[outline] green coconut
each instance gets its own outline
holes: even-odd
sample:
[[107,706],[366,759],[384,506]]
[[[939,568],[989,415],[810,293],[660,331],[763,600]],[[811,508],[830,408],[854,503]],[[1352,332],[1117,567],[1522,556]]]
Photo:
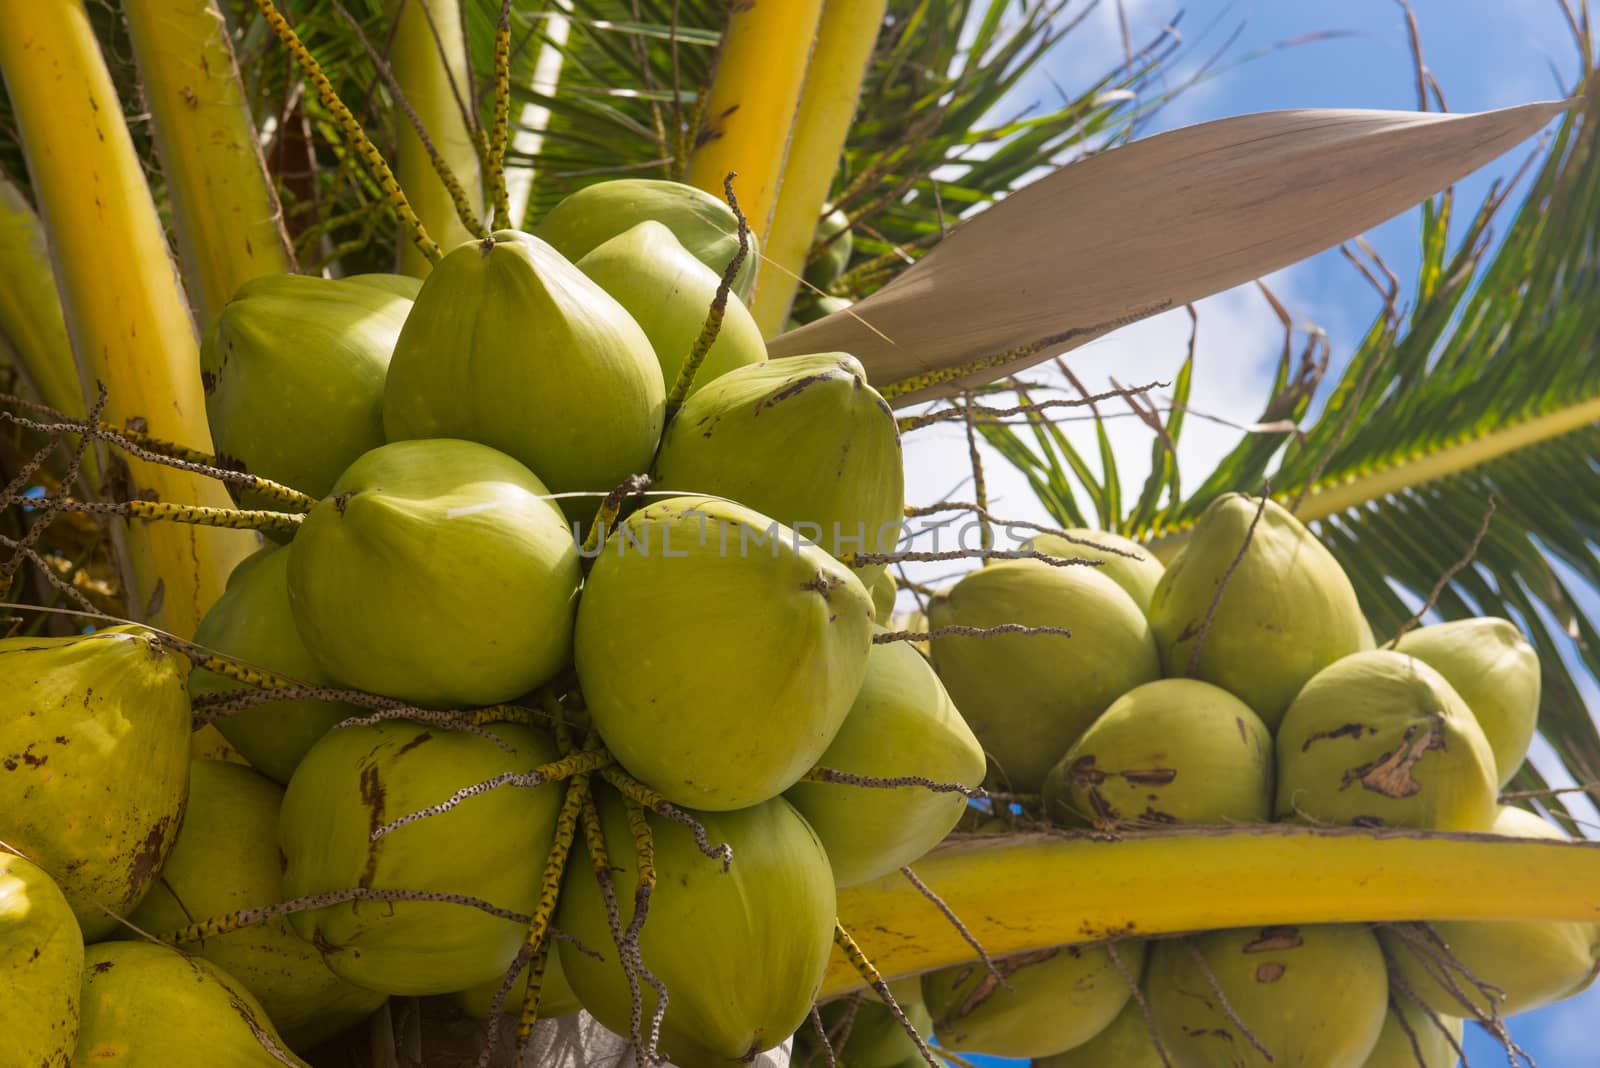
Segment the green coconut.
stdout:
[[[605,242],[647,220],[664,224],[690,253],[720,278],[739,249],[738,222],[730,207],[718,197],[690,185],[660,179],[616,179],[588,185],[557,202],[535,229],[536,235],[574,263]],[[746,302],[753,292],[760,247],[753,232],[748,234],[749,252],[734,280],[733,291]]]
[[[310,750],[287,787],[280,814],[279,841],[285,860],[282,891],[289,899],[355,887],[463,894],[525,915],[532,912],[539,895],[544,858],[552,845],[563,791],[559,785],[493,789],[468,798],[447,811],[402,826],[373,842],[373,831],[400,818],[448,800],[457,791],[506,773],[527,772],[559,757],[554,743],[538,729],[503,723],[489,725],[493,738],[462,731],[440,731],[403,720],[331,731]],[[423,901],[357,901],[291,914],[293,931],[319,948],[331,969],[343,979],[383,993],[412,996],[458,992],[503,976],[525,939],[526,926],[459,903]],[[511,843],[512,854],[493,846],[496,842]]]
[[[886,1005],[869,991],[855,998],[831,1002],[818,1008],[822,1024],[835,1044],[832,1061],[840,1068],[896,1068],[907,1063],[924,1064],[917,1044]],[[908,1021],[925,1039],[932,1035],[932,1020],[920,995],[920,982],[912,979],[910,989],[914,996],[904,994],[904,984],[891,984],[891,991]],[[828,1057],[816,1037],[814,1025],[805,1024],[795,1033],[796,1046],[790,1064],[819,1066],[828,1062]]]
[[779,524],[736,503],[681,496],[657,502],[627,518],[601,548],[588,577],[578,611],[575,647],[576,670],[594,726],[623,767],[674,803],[716,811],[740,808],[774,797],[814,766],[839,730],[863,681],[871,642],[872,604],[866,589],[849,569]]
[[[818,762],[828,768],[857,775],[885,778],[917,776],[939,783],[978,787],[987,766],[982,749],[924,657],[904,642],[874,645],[869,655],[865,679],[843,724]],[[955,827],[968,803],[963,793],[938,793],[918,785],[889,789],[851,785],[800,782],[789,788],[785,796],[809,821],[827,849],[837,886],[844,887],[886,875],[924,855]]]
[[[663,983],[669,994],[660,1037],[660,1052],[681,1068],[736,1065],[783,1042],[807,1019],[829,962],[836,914],[835,890],[824,848],[804,819],[779,798],[737,811],[695,814],[712,842],[729,844],[735,857],[729,868],[699,852],[690,828],[649,814],[657,879],[639,935],[641,962]],[[603,1025],[622,1036],[630,1033],[631,998],[587,850],[580,835],[566,868],[555,919],[556,927],[604,955],[599,961],[564,941],[558,944],[566,977],[587,1011]],[[624,802],[607,788],[595,793],[623,928],[632,922],[637,881],[636,854]],[[653,988],[642,985],[644,1018],[648,1022],[657,1002]]]
[[[265,776],[238,764],[205,760],[191,765],[189,805],[175,845],[156,882],[130,919],[143,931],[162,935],[201,920],[284,900],[282,862],[277,843],[282,789]],[[215,937],[185,948],[220,967],[252,993],[290,1047],[304,1050],[360,1022],[383,1003],[385,995],[350,984],[331,972],[317,949],[294,933],[286,919],[280,918]]]
[[897,594],[897,584],[891,573],[886,569],[878,571],[871,579],[869,590],[874,605],[874,621],[880,625],[887,627],[890,623],[894,611]]
[[0,640],[0,810],[6,814],[0,840],[54,875],[89,941],[102,938],[142,899],[175,841],[187,791],[191,715],[185,685],[189,662],[141,628],[126,625],[71,639],[22,637]]
[[1454,1068],[1458,1063],[1463,1027],[1461,1018],[1445,1015],[1431,1016],[1407,997],[1393,997],[1377,1044],[1361,1068]]
[[1148,613],[1152,597],[1165,569],[1158,559],[1138,543],[1118,535],[1086,528],[1076,528],[1063,531],[1067,538],[1057,534],[1039,534],[1025,542],[1022,548],[1066,559],[1081,558],[1097,561],[1099,573],[1111,579],[1124,589],[1142,611]]
[[544,242],[517,231],[496,231],[491,242],[474,241],[452,250],[429,273],[396,344],[383,397],[383,422],[388,439],[462,438],[493,446],[527,465],[553,492],[595,494],[563,500],[563,507],[575,520],[589,517],[605,494],[629,476],[647,471],[663,427],[665,387],[650,341],[621,304]]
[[[1162,1044],[1178,1068],[1322,1068],[1362,1068],[1378,1040],[1389,1005],[1383,955],[1376,938],[1365,925],[1263,926],[1210,932],[1189,938],[1190,947],[1175,939],[1157,944],[1143,986]],[[1233,1016],[1270,1052],[1270,1059],[1255,1047]],[[1220,989],[1232,1016],[1215,992]],[[1191,948],[1205,961],[1202,969]]]
[[[1069,946],[1035,951],[995,962],[1010,989],[978,961],[925,974],[921,987],[941,1046],[960,1052],[975,1052],[1007,1057],[1045,1057],[1084,1044],[1111,1024],[1130,998],[1132,989],[1104,946]],[[1144,962],[1145,944],[1131,941],[1118,944],[1117,951],[1129,974],[1137,976]]]
[[976,570],[930,601],[928,612],[932,632],[951,626],[987,628],[1011,624],[1069,629],[1072,634],[939,635],[931,640],[932,662],[950,694],[997,769],[998,780],[1017,792],[1037,792],[1054,765],[1092,721],[1122,694],[1159,676],[1159,661],[1151,629],[1139,607],[1117,583],[1087,566],[1052,566],[1036,560],[1005,561]]
[[[720,276],[695,258],[662,223],[647,219],[599,245],[577,262],[578,268],[610,294],[632,315],[649,339],[661,367],[665,385],[670,390],[700,335],[720,284]],[[763,334],[739,297],[730,294],[714,344],[709,348],[691,386],[691,394],[728,371],[767,360]]]
[[[904,513],[904,470],[896,418],[887,403],[869,386],[859,361],[840,352],[778,359],[732,371],[708,385],[685,404],[665,434],[655,468],[659,487],[729,498],[781,522],[840,558],[852,553],[891,554],[899,540]],[[868,583],[883,566],[879,563],[861,572]]]
[[[1438,1014],[1461,1016],[1494,1012],[1504,1017],[1570,997],[1591,985],[1600,969],[1600,925],[1584,922],[1450,922],[1435,922],[1427,928],[1409,925],[1400,933],[1380,928],[1380,935],[1396,968],[1417,997]],[[1512,806],[1501,806],[1490,831],[1503,836],[1567,841],[1567,835],[1535,814]],[[1474,985],[1473,977],[1500,989],[1505,998],[1493,1000]]]
[[72,1055],[79,1026],[79,1001],[84,954],[81,930],[65,897],[48,875],[27,859],[0,849],[0,983],[7,994],[0,1001],[0,1027],[7,1062],[32,1068],[66,1068]]
[[[249,472],[317,496],[325,495],[342,470],[362,454],[384,443],[382,403],[388,364],[416,294],[417,283],[409,278],[380,284],[278,273],[246,281],[224,307],[202,343],[201,364],[208,419],[217,452]],[[270,507],[246,494],[246,504]]]
[[1151,1032],[1151,1024],[1138,1000],[1131,998],[1113,1021],[1088,1041],[1064,1052],[1036,1060],[1031,1068],[1171,1068],[1163,1060]]
[[570,657],[573,612],[581,575],[574,537],[540,480],[517,461],[486,446],[458,439],[397,442],[372,451],[351,466],[303,523],[292,544],[287,568],[290,608],[301,637],[322,671],[343,685],[423,704],[490,705],[524,694],[560,671]]
[[1486,735],[1494,754],[1500,787],[1507,785],[1522,765],[1535,730],[1540,700],[1541,680],[1537,653],[1513,622],[1497,618],[1476,618],[1447,622],[1410,631],[1401,637],[1395,648],[1399,652],[1416,657],[1437,670],[1466,702]]
[[108,1065],[127,1068],[310,1068],[291,1052],[256,999],[239,982],[211,962],[162,945],[141,941],[117,941],[90,945],[85,952],[80,1026],[73,1068]]
[[[1166,568],[1147,608],[1167,675],[1196,677],[1224,688],[1245,701],[1275,731],[1285,709],[1308,679],[1335,660],[1361,650],[1370,638],[1352,585],[1335,559],[1290,512],[1269,499],[1258,515],[1259,499],[1231,493],[1216,499],[1200,516],[1183,551]],[[1207,629],[1204,624],[1224,576],[1233,569]],[[1204,637],[1193,673],[1189,667],[1203,630]],[[1254,522],[1247,551],[1239,555]]]
[[806,264],[803,274],[805,282],[819,289],[826,290],[844,273],[853,253],[853,238],[848,215],[841,210],[833,209],[824,213],[815,232],[813,247],[826,243],[819,256]]
[[[549,1019],[579,1011],[582,1007],[566,978],[560,962],[559,952],[552,946],[548,954],[537,1001],[538,1019]],[[502,976],[455,994],[454,1000],[471,1018],[488,1020],[495,996],[504,982]],[[508,993],[502,1007],[502,1013],[513,1016],[520,1016],[527,990],[528,970],[524,967]]]
[[[273,547],[254,554],[234,568],[224,592],[201,619],[194,640],[204,647],[314,687],[335,685],[303,642],[290,609],[287,577],[290,549]],[[344,703],[305,699],[273,702],[217,719],[217,729],[253,767],[280,784],[286,783],[302,756],[318,738],[339,721],[358,712]],[[245,689],[244,684],[199,668],[189,675],[190,696]]]
[[1163,679],[1141,685],[1120,697],[1082,734],[1051,772],[1042,790],[1048,816],[1068,824],[1088,820],[1100,825],[1265,822],[1271,819],[1273,800],[1273,738],[1248,705],[1219,687],[1190,679]]
[[1490,827],[1496,816],[1497,778],[1492,751],[1470,710],[1442,675],[1421,661],[1391,650],[1373,650],[1348,656],[1313,676],[1291,704],[1277,732],[1277,818],[1363,826],[1398,826],[1442,830],[1482,831]]

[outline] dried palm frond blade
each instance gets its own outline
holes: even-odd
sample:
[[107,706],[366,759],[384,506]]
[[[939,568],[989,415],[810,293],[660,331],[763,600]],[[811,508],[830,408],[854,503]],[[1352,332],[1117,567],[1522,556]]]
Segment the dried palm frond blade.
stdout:
[[845,350],[860,358],[877,384],[906,383],[894,402],[899,406],[953,393],[1015,372],[1132,322],[1257,278],[1336,245],[1405,210],[1529,138],[1569,104],[1542,102],[1470,115],[1333,109],[1278,111],[1229,118],[1164,133],[1067,165],[965,221],[924,257],[883,289],[853,306],[771,340],[772,356]]

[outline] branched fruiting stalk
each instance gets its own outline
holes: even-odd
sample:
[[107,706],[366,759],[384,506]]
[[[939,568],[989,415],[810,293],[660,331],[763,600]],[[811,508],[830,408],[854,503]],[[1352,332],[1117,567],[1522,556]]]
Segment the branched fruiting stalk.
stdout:
[[880,973],[843,926],[836,921],[834,932],[834,941],[860,975],[875,991],[908,1036],[913,1039],[924,1061],[932,1068],[941,1068],[923,1037],[909,1020]]
[[[0,410],[0,419],[31,430],[48,433],[69,433],[82,434],[107,442],[141,460],[211,478],[249,490],[293,510],[304,512],[315,506],[316,498],[275,482],[221,465],[215,457],[166,442],[115,429],[104,423],[96,423],[64,417],[51,422],[26,419]],[[0,395],[0,402],[11,399]]]
[[571,779],[578,774],[587,774],[615,761],[604,748],[571,754],[527,772],[505,772],[483,781],[457,790],[445,801],[405,815],[372,830],[369,840],[375,842],[401,828],[451,811],[465,801],[503,787],[535,788],[549,783]]
[[607,493],[601,504],[586,536],[582,549],[582,556],[587,561],[596,555],[609,530],[614,528],[623,505],[628,498],[647,491],[653,481],[648,474],[634,474]]
[[[0,533],[0,547],[8,548],[33,564],[51,587],[81,609],[85,615],[100,618],[105,617],[84,594],[57,574],[54,567],[36,550],[9,536]],[[8,602],[5,608],[21,608],[38,610],[38,606],[17,604]]]
[[1254,532],[1270,496],[1270,485],[1264,485],[1256,512],[1247,529],[1243,540],[1235,556],[1222,576],[1194,638],[1186,665],[1186,676],[1193,679],[1198,676],[1200,659],[1204,644],[1230,580],[1245,556],[1253,539]]
[[641,804],[656,814],[690,829],[701,853],[708,858],[721,861],[724,871],[728,871],[733,859],[733,852],[730,845],[723,843],[714,846],[710,843],[705,827],[687,813],[673,805],[657,792],[623,772],[619,767],[613,765],[600,769],[599,774],[625,797]]
[[[43,513],[32,522],[9,558],[0,567],[0,588],[8,588],[17,568],[28,551],[32,550],[38,539],[65,507],[66,497],[47,500]],[[89,441],[88,436],[82,436],[78,441],[69,457],[63,484],[70,486],[78,477]],[[97,382],[98,395],[88,414],[89,422],[98,422],[108,400],[108,393],[103,383]],[[8,485],[0,502],[8,507],[20,487],[14,478],[12,484]],[[55,450],[53,442],[48,451],[42,450],[35,456],[40,464]]]
[[994,560],[1035,559],[1054,567],[1079,566],[1097,566],[1097,562],[1082,558],[1064,558],[1032,550],[961,549],[938,551],[902,551],[891,553],[851,553],[841,558],[841,562],[856,569],[881,564],[895,564],[907,562],[950,561],[969,559]]
[[1390,1005],[1410,1040],[1419,1064],[1423,1063],[1416,1037],[1400,1010],[1400,1001],[1395,997],[1396,992],[1406,998],[1408,1003],[1420,1009],[1427,1017],[1432,1025],[1444,1035],[1462,1061],[1464,1068],[1467,1063],[1466,1053],[1453,1033],[1447,1028],[1439,1015],[1420,998],[1405,977],[1395,966],[1385,947],[1384,954],[1387,965],[1388,980],[1390,987]]
[[[1137,561],[1144,558],[1141,554],[1097,541],[1094,537],[1071,533],[1065,530],[1031,521],[997,516],[974,503],[958,501],[942,501],[931,505],[904,508],[904,516],[909,519],[921,518],[943,512],[958,511],[976,515],[993,525],[1020,528],[1053,536],[1072,544]],[[1084,566],[1103,566],[1103,561],[1080,557],[1055,557],[1054,559]]]
[[[334,9],[360,42],[380,75],[385,81],[395,102],[410,123],[434,170],[451,199],[460,220],[465,229],[475,237],[486,240],[489,236],[489,231],[477,216],[463,187],[445,159],[434,144],[421,119],[408,100],[390,65],[374,46],[357,21],[339,0],[333,0]],[[426,12],[426,0],[417,0]]]
[[[1389,924],[1386,928],[1396,935],[1431,979],[1448,990],[1454,999],[1487,1027],[1499,1018],[1495,1008],[1504,999],[1506,993],[1499,987],[1480,978],[1455,956],[1431,924]],[[1482,1000],[1491,1007],[1487,1015],[1460,984],[1457,975],[1472,986]]]
[[505,173],[505,159],[509,138],[510,78],[510,20],[511,0],[502,0],[495,33],[494,52],[494,94],[491,143],[487,161],[494,209],[493,225],[498,231],[512,227],[509,196]]
[[1031,626],[1020,624],[1002,624],[988,627],[976,627],[964,625],[948,625],[928,631],[894,631],[875,634],[872,639],[873,644],[885,644],[904,641],[915,642],[926,642],[938,637],[955,636],[986,638],[1008,635],[1054,635],[1071,637],[1070,629],[1050,626]]
[[524,947],[531,955],[530,974],[518,1027],[519,1043],[526,1041],[537,1019],[538,981],[542,979],[543,967],[549,939],[548,932],[558,899],[566,863],[574,840],[584,798],[587,792],[587,778],[583,777],[583,787],[569,782],[557,821],[555,837],[545,865],[539,898],[529,925]]
[[809,771],[798,781],[810,783],[844,785],[876,789],[892,789],[908,787],[919,787],[937,793],[958,793],[973,799],[984,799],[990,796],[984,789],[956,783],[943,783],[923,777],[914,775],[887,777],[861,775],[818,765]]
[[[637,881],[635,891],[634,910],[618,950],[629,958],[636,973],[643,976],[648,972],[644,965],[640,939],[650,900],[657,882],[653,836],[643,806],[633,799],[625,798],[626,813],[635,849]],[[656,1061],[665,1004],[659,1000],[652,1016],[650,1031],[642,1048],[647,1061]],[[660,994],[660,984],[652,983]]]
[[188,656],[193,666],[204,669],[218,675],[257,689],[293,688],[300,685],[293,680],[230,658],[221,657],[198,651],[195,647],[183,648],[190,643],[182,643],[177,647]]
[[841,1015],[829,1037],[832,1044],[842,1050],[847,1044],[855,1023],[859,1016],[859,1012],[864,996],[861,991],[856,991],[850,998],[844,1011]]
[[520,924],[530,923],[531,917],[469,895],[439,892],[392,889],[351,888],[300,897],[268,906],[247,908],[199,922],[159,936],[160,941],[174,945],[199,942],[245,928],[255,926],[299,912],[320,909],[352,901],[445,903],[474,908],[497,918]]
[[1012,989],[1004,974],[997,968],[993,960],[981,944],[945,901],[921,880],[909,866],[902,866],[900,870],[902,874],[922,895],[930,901],[976,953],[986,969],[1002,987],[1008,991]]
[[440,248],[427,233],[381,153],[366,134],[358,120],[340,98],[319,64],[271,0],[254,0],[256,6],[280,41],[289,51],[304,75],[313,85],[323,106],[332,116],[346,142],[361,156],[384,195],[424,257],[433,264],[443,256]]
[[1430,611],[1448,583],[1472,561],[1487,533],[1496,508],[1495,500],[1492,496],[1488,499],[1487,507],[1479,527],[1464,554],[1441,575],[1422,605],[1398,630],[1392,639],[1385,645],[1385,649],[1394,649],[1405,634],[1420,622],[1424,615]]
[[1160,1038],[1150,1007],[1137,979],[1131,972],[1121,957],[1115,941],[1108,941],[1104,947],[1108,956],[1129,990],[1142,1015],[1145,1028],[1162,1063],[1165,1068],[1173,1068],[1170,1058]]
[[626,941],[612,875],[609,855],[588,776],[574,781],[574,787],[581,786],[585,795],[582,800],[581,817],[587,852],[607,916],[609,929],[630,994],[630,1036],[640,1063],[646,1062],[643,1028],[643,1004],[639,973],[634,957],[626,951]]
[[[524,943],[519,950],[491,1000],[485,1041],[477,1062],[477,1068],[490,1068],[499,1043],[499,1036],[505,1004],[522,971],[531,965],[535,957]],[[542,987],[542,967],[540,981]],[[530,974],[530,983],[534,980]]]
[[1226,997],[1215,974],[1191,938],[1184,936],[1181,941],[1215,997],[1218,1005],[1227,1019],[1232,1023],[1252,1046],[1261,1053],[1270,1062],[1274,1059],[1272,1054],[1242,1020]]
[[[973,493],[980,526],[980,546],[986,551],[995,547],[993,528],[987,518],[989,506],[984,469],[978,443],[976,427],[972,414],[973,394],[969,389],[965,394],[961,410],[965,413],[964,426],[973,483]],[[986,557],[981,560],[981,566],[987,566],[991,559]]]
[[[810,1012],[809,1018],[818,1043],[826,1058],[828,1068],[838,1068],[837,1058],[823,1022],[818,1007],[813,1005]],[[808,1058],[807,1066],[814,1057],[814,1052],[812,1058]]]
[[292,536],[305,517],[300,514],[269,511],[223,508],[136,499],[120,502],[97,502],[50,496],[30,499],[30,505],[58,505],[57,511],[68,511],[84,514],[116,515],[121,517],[176,522],[200,526],[251,530]]
[[666,423],[670,423],[687,398],[696,376],[710,349],[717,339],[732,289],[732,285],[748,255],[750,229],[733,191],[732,182],[737,175],[730,171],[724,178],[724,190],[727,201],[737,220],[739,247],[724,270],[702,329],[684,363],[667,399],[665,411]]
[[1030,415],[1057,408],[1069,408],[1089,406],[1103,401],[1144,395],[1156,389],[1170,386],[1170,382],[1155,381],[1139,387],[1121,387],[1081,398],[1057,399],[1027,403],[1005,408],[994,408],[970,403],[938,409],[917,415],[898,417],[897,424],[902,434],[944,421],[969,421],[982,425],[1020,415]]

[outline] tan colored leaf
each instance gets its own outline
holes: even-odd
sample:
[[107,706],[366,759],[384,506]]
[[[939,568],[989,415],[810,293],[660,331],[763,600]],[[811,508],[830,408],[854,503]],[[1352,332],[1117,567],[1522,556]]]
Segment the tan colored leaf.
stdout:
[[903,406],[1005,376],[1144,318],[1250,281],[1351,238],[1414,205],[1524,141],[1569,104],[1545,102],[1475,114],[1339,110],[1278,111],[1230,118],[1168,132],[1065,166],[964,222],[934,249],[882,290],[842,311],[770,341],[773,356],[837,350],[856,354],[879,387],[902,382],[893,403]]

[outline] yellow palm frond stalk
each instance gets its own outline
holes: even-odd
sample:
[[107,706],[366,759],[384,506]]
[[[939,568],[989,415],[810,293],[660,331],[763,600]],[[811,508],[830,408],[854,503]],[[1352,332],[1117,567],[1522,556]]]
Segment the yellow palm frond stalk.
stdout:
[[201,332],[243,282],[255,277],[293,269],[278,199],[268,179],[224,22],[213,0],[128,0],[123,7],[152,122],[152,130],[173,210],[179,258]]
[[6,178],[0,175],[0,335],[15,353],[20,371],[39,400],[64,413],[80,417],[87,411],[59,301],[45,231],[23,194]]
[[[389,10],[399,12],[389,63],[406,99],[423,125],[435,150],[457,180],[473,212],[481,216],[484,210],[480,157],[466,115],[471,106],[472,78],[463,41],[460,0],[390,0]],[[400,119],[396,176],[425,228],[446,251],[472,238],[459,216],[452,196],[435,170],[429,153],[408,120]],[[417,278],[426,275],[432,266],[412,242],[403,243],[398,269]]]
[[[1196,827],[1131,834],[1112,841],[1041,834],[956,838],[913,866],[920,880],[943,900],[989,954],[996,957],[1079,942],[1260,925],[1420,920],[1593,921],[1600,912],[1600,843],[1513,839],[1484,834],[1305,827],[1274,824],[1232,828]],[[886,978],[894,979],[972,959],[971,945],[911,882],[897,875],[840,891],[838,916]],[[831,997],[864,985],[849,961],[836,952],[820,994]]]
[[747,0],[730,14],[686,173],[687,182],[721,197],[726,173],[739,173],[734,189],[758,239],[764,244],[768,237],[790,139],[821,12],[822,0]]
[[811,244],[858,105],[864,75],[887,8],[887,0],[826,0],[783,172],[776,207],[757,277],[753,313],[765,337],[777,335],[784,327]]
[[[208,450],[210,445],[199,375],[196,337],[159,220],[105,63],[81,2],[56,1],[13,6],[0,39],[0,62],[49,238],[57,285],[82,382],[103,381],[112,398],[104,418],[115,423],[136,422],[155,436]],[[186,637],[221,590],[230,569],[256,544],[250,534],[175,524],[130,524],[121,534],[129,613]],[[164,501],[215,506],[231,503],[220,484],[168,469],[130,462],[127,493],[152,492]]]

